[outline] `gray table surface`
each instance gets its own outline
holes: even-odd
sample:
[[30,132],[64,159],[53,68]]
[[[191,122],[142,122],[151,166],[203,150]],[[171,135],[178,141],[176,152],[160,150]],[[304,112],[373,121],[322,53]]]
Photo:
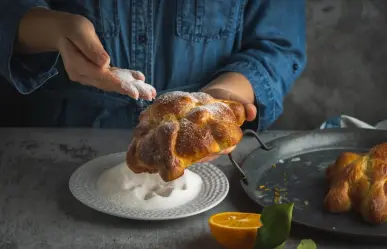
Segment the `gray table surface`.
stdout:
[[[104,248],[157,249],[222,249],[211,237],[207,224],[208,217],[216,212],[233,211],[255,212],[258,208],[243,191],[239,183],[236,172],[225,155],[214,162],[228,177],[231,185],[229,195],[221,204],[209,211],[189,218],[171,221],[155,222],[145,222],[122,219],[100,213],[85,206],[74,199],[68,189],[68,180],[73,171],[82,164],[95,157],[126,150],[131,136],[131,131],[113,130],[70,129],[14,129],[2,128],[0,132],[0,248],[20,249],[29,248],[39,249],[56,248],[88,248],[93,249]],[[386,246],[370,246],[334,241],[313,233],[307,237],[312,236],[319,248],[367,248],[371,249],[386,248]],[[259,145],[251,138],[245,138],[234,152],[236,159],[240,160]],[[294,132],[291,131],[270,131],[262,134],[263,140],[268,141]],[[285,248],[295,248],[299,241],[307,235],[300,236],[292,235]]]

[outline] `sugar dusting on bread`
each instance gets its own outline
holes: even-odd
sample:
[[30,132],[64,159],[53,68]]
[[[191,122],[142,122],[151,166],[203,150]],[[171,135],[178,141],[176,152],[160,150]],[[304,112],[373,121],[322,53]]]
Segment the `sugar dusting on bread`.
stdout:
[[[152,123],[152,130],[157,138],[157,143],[149,144],[149,146],[155,146],[163,149],[159,151],[159,155],[153,155],[150,148],[143,147],[139,148],[140,141],[148,138],[145,134],[138,132],[134,139],[139,142],[130,145],[140,149],[145,150],[141,153],[137,152],[136,156],[127,162],[129,168],[139,165],[149,168],[156,168],[164,181],[170,181],[175,179],[183,174],[184,169],[206,157],[217,153],[221,150],[234,146],[239,142],[243,135],[240,129],[241,122],[243,122],[245,117],[243,105],[237,102],[219,100],[206,93],[191,93],[179,91],[165,93],[159,96],[143,115],[148,117],[141,119],[138,128],[142,129],[141,122],[148,121]],[[153,157],[155,164],[151,165],[146,164],[147,159],[141,157]]]
[[192,123],[188,120],[184,118],[181,121],[180,119],[180,124],[178,136],[178,140],[177,142],[179,143],[176,149],[178,150],[180,146],[180,148],[185,145],[187,141],[189,141],[193,143],[194,145],[199,141],[196,139],[194,139],[194,135],[192,131],[194,124]]
[[195,93],[191,93],[191,96],[197,99],[200,103],[205,104],[206,104],[214,100],[214,98],[210,95],[206,93],[202,92],[193,92]]
[[182,97],[189,98],[194,102],[198,102],[198,100],[191,95],[191,94],[187,92],[178,91],[174,91],[172,92],[168,92],[161,95],[156,99],[156,101],[164,104],[166,103],[178,101],[177,100]]
[[[213,97],[206,93],[202,92],[197,92],[191,93],[178,91],[166,93],[158,97],[156,101],[161,104],[166,105],[172,103],[176,103],[174,113],[172,114],[185,116],[194,115],[203,115],[197,112],[209,112],[214,119],[223,119],[224,122],[235,122],[235,117],[233,112],[228,105],[220,101],[216,101]],[[180,99],[188,99],[194,104],[191,106],[185,105],[180,109],[176,106]],[[186,109],[187,106],[190,109]],[[173,111],[171,108],[171,112]]]
[[208,112],[216,117],[218,117],[223,114],[225,114],[223,113],[229,109],[229,108],[225,103],[219,102],[215,102],[209,104],[195,107],[192,109],[190,111],[187,115],[199,111],[208,111]]
[[165,102],[173,102],[183,97],[188,98],[190,98],[193,102],[205,104],[210,102],[214,100],[214,98],[210,95],[206,93],[202,92],[196,92],[192,93],[180,91],[174,91],[172,92],[168,92],[161,95],[157,98],[157,100],[164,103]]
[[186,157],[186,147],[191,146],[195,148],[195,153],[202,153],[204,149],[207,151],[213,142],[214,138],[213,138],[210,130],[205,127],[201,127],[185,118],[180,120],[180,127],[177,139],[176,150],[177,154],[183,157]]

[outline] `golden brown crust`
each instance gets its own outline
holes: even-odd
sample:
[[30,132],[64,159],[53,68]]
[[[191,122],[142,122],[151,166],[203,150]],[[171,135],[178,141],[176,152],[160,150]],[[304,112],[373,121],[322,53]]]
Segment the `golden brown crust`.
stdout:
[[329,166],[326,172],[327,180],[329,184],[329,190],[324,201],[324,205],[327,210],[333,213],[341,213],[353,210],[361,214],[364,220],[376,224],[382,223],[387,221],[387,168],[387,142],[374,147],[366,154],[357,154],[349,152],[342,153],[333,164]]
[[222,100],[216,99],[205,93],[199,92],[191,93],[177,91],[164,94],[160,96],[146,109],[141,113],[139,125],[134,129],[134,136],[127,153],[126,160],[128,166],[134,173],[159,173],[161,177],[164,181],[171,181],[183,175],[186,168],[206,157],[217,153],[225,149],[236,145],[241,139],[243,135],[242,131],[240,127],[245,120],[245,110],[243,105],[238,102]]

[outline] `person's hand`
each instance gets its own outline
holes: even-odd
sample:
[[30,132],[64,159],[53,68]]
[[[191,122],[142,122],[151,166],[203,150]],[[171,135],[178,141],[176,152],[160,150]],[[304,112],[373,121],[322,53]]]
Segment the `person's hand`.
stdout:
[[236,101],[241,103],[244,105],[245,109],[246,121],[251,121],[255,120],[257,114],[257,110],[255,105],[251,103],[250,103],[244,98],[237,94],[226,89],[218,88],[207,88],[209,89],[204,89],[203,91],[215,98],[219,99]]
[[199,162],[209,162],[214,160],[218,158],[218,157],[222,155],[226,155],[232,152],[236,147],[237,146],[234,146],[230,147],[221,151],[216,154],[208,156],[200,160]]
[[139,98],[145,99],[151,101],[156,97],[156,91],[154,87],[150,85],[145,83],[145,76],[141,72],[125,69],[113,68],[109,68],[113,75],[119,79],[121,83],[121,87],[125,92],[127,94],[133,98],[137,100]]
[[156,92],[154,88],[145,82],[145,77],[141,72],[129,70],[118,70],[110,67],[110,58],[100,41],[95,31],[93,24],[86,18],[82,16],[63,12],[50,10],[42,8],[35,8],[27,13],[22,19],[19,29],[19,45],[33,52],[59,51],[63,60],[64,66],[70,80],[85,85],[95,87],[108,92],[116,92],[130,96],[135,99],[140,98],[151,100],[156,96]]
[[[246,121],[252,121],[256,118],[257,110],[254,104],[248,103],[246,103],[246,100],[242,99],[235,94],[231,92],[224,89],[214,88],[210,88],[203,91],[209,94],[213,97],[219,99],[230,100],[237,101],[243,104],[244,104],[246,114]],[[218,158],[219,156],[228,154],[232,152],[236,147],[237,146],[232,146],[232,147],[225,149],[214,155],[211,155],[200,160],[200,162],[207,162],[212,161]]]
[[128,95],[135,99],[141,98],[151,100],[156,96],[156,90],[150,85],[145,83],[145,76],[140,72],[131,70],[114,68],[109,68],[110,59],[103,47],[98,37],[95,32],[93,24],[85,18],[80,16],[72,15],[60,26],[63,31],[58,42],[58,49],[61,54],[65,68],[71,80],[86,85],[92,86],[106,91],[119,93]]
[[[237,101],[243,104],[245,108],[246,121],[252,121],[256,119],[257,111],[256,107],[253,103],[254,101],[254,97],[249,97],[246,93],[250,91],[253,96],[253,91],[248,81],[240,76],[234,74],[226,74],[222,76],[211,84],[201,90],[215,98],[219,99]],[[232,147],[225,149],[214,155],[211,155],[202,159],[200,162],[207,162],[212,161],[216,159],[221,155],[229,154],[237,147],[232,145]],[[237,87],[229,87],[233,84],[227,85],[234,80],[238,81]],[[223,83],[224,79],[227,83]]]

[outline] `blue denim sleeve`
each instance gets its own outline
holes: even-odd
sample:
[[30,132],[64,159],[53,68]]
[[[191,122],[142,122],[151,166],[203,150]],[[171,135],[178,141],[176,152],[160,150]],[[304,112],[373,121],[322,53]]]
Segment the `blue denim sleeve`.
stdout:
[[55,66],[59,56],[59,53],[45,53],[33,55],[21,55],[13,53],[15,39],[17,35],[20,20],[31,8],[38,7],[43,7],[48,8],[48,4],[43,0],[1,0],[0,5],[0,74],[22,94],[29,94],[38,88],[57,73]]
[[237,72],[243,74],[251,83],[255,92],[256,103],[259,114],[257,120],[246,124],[246,128],[262,131],[268,128],[279,117],[283,110],[283,100],[285,96],[291,88],[296,78],[301,74],[305,67],[306,61],[305,42],[306,44],[305,25],[305,0],[264,0],[260,1],[249,1],[245,8],[243,20],[242,40],[240,50],[230,56],[223,67],[216,74],[227,72]]

